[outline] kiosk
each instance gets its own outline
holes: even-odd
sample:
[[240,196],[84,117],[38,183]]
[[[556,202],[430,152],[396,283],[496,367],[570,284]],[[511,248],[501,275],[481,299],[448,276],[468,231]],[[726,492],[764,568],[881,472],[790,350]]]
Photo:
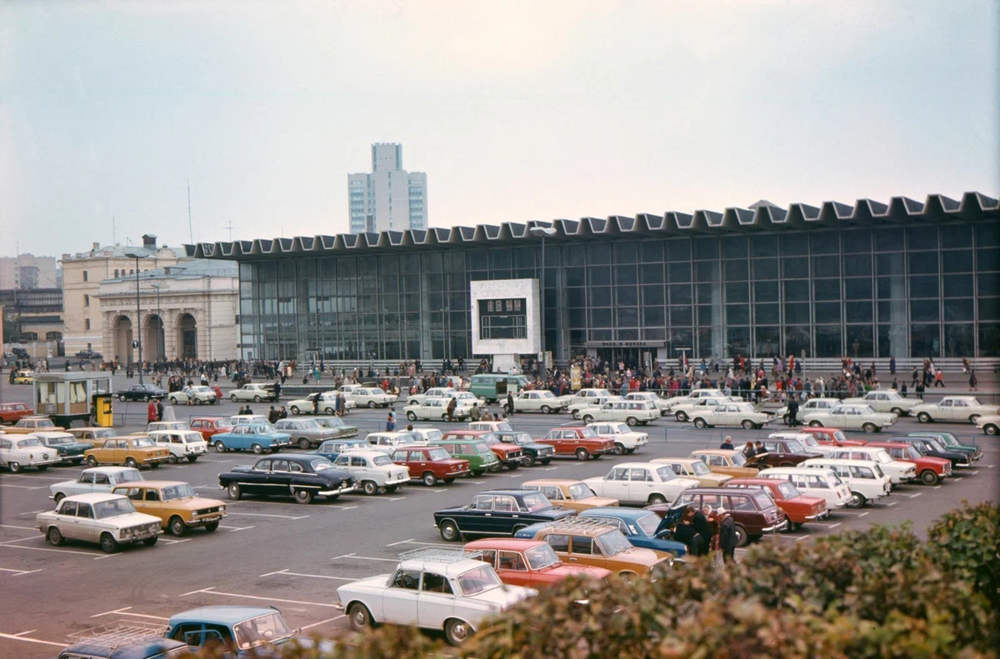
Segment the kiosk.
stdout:
[[112,392],[110,373],[100,372],[68,372],[64,373],[37,373],[33,384],[36,413],[48,415],[57,426],[68,428],[77,420],[88,426],[92,416],[97,417],[99,412],[102,418],[111,419],[110,396]]

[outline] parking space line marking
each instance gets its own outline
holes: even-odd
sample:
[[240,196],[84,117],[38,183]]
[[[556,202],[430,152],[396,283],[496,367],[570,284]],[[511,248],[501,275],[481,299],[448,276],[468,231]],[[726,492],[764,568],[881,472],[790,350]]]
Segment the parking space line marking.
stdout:
[[384,499],[387,501],[400,501],[405,499],[407,497],[396,497],[394,498],[390,498]]
[[829,526],[830,529],[835,528],[841,525],[840,521]]
[[975,475],[979,473],[978,469],[973,471],[966,472],[969,473],[971,475]]
[[204,485],[200,486],[195,486],[191,489],[223,489],[218,486],[214,485]]
[[15,637],[20,637],[34,632],[38,630],[29,630],[27,631],[21,632],[17,634],[14,634]]
[[228,515],[247,516],[251,516],[271,518],[280,518],[294,520],[304,519],[310,516],[307,515],[301,516],[294,516],[274,514],[252,513],[243,513],[227,511]]
[[922,493],[914,493],[916,494],[909,495],[909,498],[913,499],[918,497],[921,496]]
[[210,587],[203,589],[188,592],[181,595],[178,597],[184,597],[195,594],[207,592],[205,591],[210,591],[215,587],[213,586],[214,587]]
[[887,507],[891,507],[896,505],[899,502],[889,502],[891,503],[887,503]]
[[8,478],[20,478],[37,479],[44,480],[63,481],[68,479],[61,477],[48,476],[36,475],[16,474],[8,473],[3,477]]
[[31,547],[27,547],[4,543],[0,543],[0,547],[18,549],[69,554],[75,554],[89,556],[95,556],[99,559],[115,555],[101,556],[94,552],[87,552],[71,550],[57,549]]
[[932,486],[932,489],[939,489],[943,486],[939,485],[935,485],[937,486]]
[[28,571],[22,570],[4,568],[0,568],[0,571],[16,573],[12,576],[23,576],[21,575],[36,573],[41,571],[44,569],[26,570]]
[[122,612],[130,610],[133,607],[129,606],[130,607],[125,607],[118,609],[109,611],[94,615],[90,616],[92,619],[95,618],[106,616],[106,615],[122,613]]
[[802,541],[811,539],[811,536],[802,536],[797,538],[796,538],[795,542],[800,542]]
[[436,543],[425,542],[413,541],[406,541],[407,544],[411,544],[425,546],[440,546],[456,548],[456,544]]
[[190,541],[192,539],[191,538],[180,540],[163,538],[161,541],[171,545]]
[[226,526],[220,525],[219,528],[223,528],[229,530],[233,532],[251,529],[256,527],[255,526],[239,527],[230,526]]
[[957,477],[952,479],[953,482],[958,482],[964,479],[961,477]]
[[517,474],[515,475],[510,475],[509,478],[514,479],[521,478],[525,476],[525,474]]
[[320,625],[338,620],[347,616],[344,614],[328,619],[324,620],[301,627],[300,629],[303,630],[309,629]]
[[402,541],[401,541],[396,542],[386,545],[387,547],[391,547],[406,543],[411,542],[414,540],[413,538]]
[[258,577],[261,578],[276,575],[298,576],[299,577],[324,579],[345,581],[350,582],[356,581],[359,579],[326,575],[320,575],[292,572],[286,569],[278,571],[264,574]]
[[871,514],[868,512],[864,512],[859,515],[859,517],[863,517],[869,515],[867,514]]
[[343,558],[348,558],[354,560],[360,560],[375,561],[399,563],[399,559],[394,559],[371,557],[359,556],[355,554],[348,555],[340,556],[329,559],[331,560],[335,560]]
[[485,481],[472,481],[473,485],[474,484],[480,485],[485,484]]
[[32,515],[44,512],[50,512],[46,509],[40,509],[42,510],[30,511],[24,513],[20,513],[19,516]]
[[1,544],[10,544],[32,540],[36,539],[37,536],[28,536],[23,538],[12,540],[5,541]]
[[552,471],[558,469],[558,467],[546,467],[541,470],[545,471]]
[[283,599],[268,597],[245,595],[218,591],[214,591],[214,586],[187,594],[200,593],[245,599],[256,600],[313,606],[329,608],[339,608],[339,604]]
[[44,489],[45,486],[27,486],[8,484],[0,484],[0,487],[22,489],[35,490],[40,489]]
[[343,507],[342,510],[348,510],[355,509],[359,506],[346,506],[348,507]]
[[36,531],[40,530],[36,527],[25,527],[21,526],[11,525],[0,524],[0,528],[9,528],[25,530]]
[[4,638],[14,640],[54,646],[62,648],[68,646],[64,643],[59,643],[37,639],[2,633],[0,633],[0,638]]

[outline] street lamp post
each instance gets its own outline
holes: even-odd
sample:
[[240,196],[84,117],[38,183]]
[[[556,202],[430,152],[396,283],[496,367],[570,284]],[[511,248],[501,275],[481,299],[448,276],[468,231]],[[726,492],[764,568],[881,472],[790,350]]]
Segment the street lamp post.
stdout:
[[140,287],[140,279],[139,260],[146,257],[146,255],[136,252],[125,253],[127,257],[135,259],[136,265],[135,269],[136,281],[137,324],[136,322],[137,334],[139,384],[143,385],[142,354],[142,341]]
[[539,320],[540,332],[540,350],[542,357],[542,373],[543,377],[547,374],[545,360],[546,349],[545,326],[545,240],[547,236],[551,236],[556,234],[555,228],[540,226],[535,226],[528,230],[530,234],[541,238],[541,256],[540,279],[540,316]]
[[157,354],[158,359],[164,357],[163,334],[163,324],[160,305],[160,285],[151,282],[151,287],[156,290],[156,312],[158,325],[157,326],[156,342]]

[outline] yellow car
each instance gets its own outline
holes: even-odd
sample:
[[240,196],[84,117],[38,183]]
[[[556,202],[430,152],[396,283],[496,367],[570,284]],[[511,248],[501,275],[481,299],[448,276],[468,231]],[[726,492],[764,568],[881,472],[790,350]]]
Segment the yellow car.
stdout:
[[35,373],[31,371],[19,371],[15,373],[13,380],[13,384],[32,384],[34,380]]
[[134,481],[114,487],[113,493],[127,496],[132,502],[137,511],[160,518],[162,528],[176,536],[184,535],[191,528],[203,528],[213,533],[218,527],[221,520],[226,517],[226,505],[223,501],[198,497],[189,484],[177,481]]

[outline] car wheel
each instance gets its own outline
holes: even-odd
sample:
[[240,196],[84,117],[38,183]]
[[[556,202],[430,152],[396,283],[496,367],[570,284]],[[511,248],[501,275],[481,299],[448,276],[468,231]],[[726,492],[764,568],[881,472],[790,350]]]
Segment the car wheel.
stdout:
[[631,427],[635,426],[639,424],[639,421],[634,417],[628,417],[626,420],[626,424]]
[[327,415],[334,415],[335,410],[330,407],[328,407],[324,409],[324,413]]
[[809,422],[809,426],[812,427],[822,427],[822,423],[818,420],[814,420]]
[[503,466],[501,463],[497,462],[498,463],[495,463],[489,467],[489,472],[492,473],[498,473],[502,470]]
[[8,465],[9,468],[12,473],[20,473],[22,470],[22,468],[18,462],[9,462]]
[[579,461],[584,461],[589,460],[590,454],[587,450],[583,448],[578,448],[575,453],[576,456]]
[[102,550],[106,553],[111,554],[117,552],[119,547],[118,543],[110,533],[103,533],[100,538],[100,545]]
[[543,405],[541,408],[541,412],[546,414],[550,414],[552,411],[551,407],[547,405]]
[[458,647],[464,644],[471,636],[473,631],[469,624],[463,621],[455,619],[451,619],[446,623],[445,630],[445,634],[448,642],[453,646]]
[[199,456],[195,455],[189,455],[191,456],[187,456],[187,460],[191,463],[192,463],[196,462]]
[[753,421],[749,420],[744,420],[741,425],[745,429],[754,429],[755,425]]
[[368,401],[367,407],[370,409],[374,409],[375,407],[376,406],[374,401]]
[[749,536],[745,528],[739,524],[735,524],[736,544],[737,547],[743,547],[747,545],[749,541]]
[[365,481],[363,484],[363,490],[365,494],[370,496],[378,494],[378,486],[375,482],[371,481]]
[[236,500],[240,500],[242,496],[241,488],[238,483],[234,482],[228,485],[227,490],[228,495],[230,499]]
[[923,423],[927,423],[932,421],[931,416],[926,412],[920,412],[917,417],[919,422]]
[[126,400],[126,398],[124,394],[119,394],[118,398],[120,402],[125,402]]
[[93,456],[88,456],[86,461],[87,461],[88,466],[92,468],[98,466],[98,462],[96,458]]
[[297,415],[301,413],[298,407],[293,405],[294,406],[290,406],[290,410],[293,415]]
[[194,401],[195,405],[199,405],[197,406],[203,405],[204,401],[202,399],[196,398]]
[[847,507],[852,508],[859,508],[864,506],[867,500],[865,496],[857,492],[851,492],[851,497],[847,503]]
[[417,415],[412,411],[410,411],[406,413],[407,419],[411,421],[416,421],[417,419]]
[[985,434],[990,435],[997,435],[1000,431],[1000,427],[994,424],[986,424],[984,427]]
[[682,411],[678,411],[675,415],[676,420],[680,422],[684,422],[688,420],[688,416]]
[[311,446],[310,441],[304,437],[299,439],[298,444],[300,449],[304,450],[308,450]]
[[348,614],[351,626],[356,632],[374,626],[370,612],[365,605],[359,602],[355,602],[349,607]]
[[588,414],[587,414],[583,416],[583,420],[585,424],[589,424],[593,422],[594,420],[593,416]]
[[666,499],[663,495],[659,494],[651,494],[648,501],[650,505],[662,504],[666,503]]
[[207,523],[204,527],[206,531],[210,533],[216,531],[219,526],[219,522],[217,521]]
[[897,415],[897,417],[901,417],[905,414],[903,410],[900,408],[896,407],[891,409],[892,413]]
[[220,440],[221,441],[216,441],[214,445],[215,449],[218,453],[226,453],[227,449],[224,443]]
[[877,429],[875,425],[871,423],[865,423],[862,427],[863,431],[867,433],[874,433]]
[[578,410],[572,410],[571,414],[574,420],[580,420],[580,414]]
[[238,398],[236,394],[235,393],[230,396],[230,400],[233,402],[238,402]]
[[153,546],[157,544],[158,538],[158,536],[152,536],[154,537],[144,539],[142,543],[146,546]]
[[620,443],[616,442],[614,446],[613,451],[615,455],[623,455],[626,451],[625,446]]
[[535,457],[529,454],[525,454],[522,459],[522,464],[526,467],[531,467],[535,465]]
[[127,457],[125,461],[125,465],[128,467],[134,468],[138,468],[138,464],[136,460],[135,459],[131,457]]
[[168,457],[168,462],[171,464],[176,464],[178,461],[178,457],[171,453]]
[[263,448],[260,444],[256,443],[255,442],[252,446],[252,450],[255,454],[259,454],[263,453]]
[[53,526],[48,529],[47,538],[50,544],[54,546],[61,546],[66,542],[58,528]]
[[263,401],[262,400],[261,396],[257,395],[256,394],[253,398],[253,400],[255,403],[259,403]]
[[177,405],[177,399],[174,397],[169,397],[168,399],[171,404],[176,405]]
[[422,480],[425,485],[430,487],[436,485],[437,479],[435,475],[431,472],[425,472],[422,477]]
[[143,399],[144,402],[148,402],[150,401],[150,397],[149,395],[145,395]]
[[443,540],[450,542],[460,541],[461,537],[461,534],[458,527],[454,521],[450,520],[446,520],[440,524],[440,534]]
[[310,504],[313,500],[313,494],[310,490],[306,489],[299,489],[294,491],[294,498],[297,503],[302,504]]
[[974,425],[978,422],[978,420],[981,416],[977,414],[972,414],[974,415],[970,415],[969,420],[970,423]]
[[794,467],[794,464],[790,462],[786,461],[782,462],[780,462],[778,466],[783,468],[786,467]]
[[182,536],[186,531],[186,526],[183,521],[179,516],[172,516],[168,523],[168,529],[171,534],[178,537]]
[[60,492],[55,494],[53,498],[55,503],[58,505],[58,503],[66,496],[62,493]]
[[707,427],[707,423],[701,418],[696,418],[694,421],[694,425],[696,428],[703,429]]
[[921,482],[927,485],[936,485],[940,479],[936,473],[932,469],[928,469],[921,472],[920,477]]

